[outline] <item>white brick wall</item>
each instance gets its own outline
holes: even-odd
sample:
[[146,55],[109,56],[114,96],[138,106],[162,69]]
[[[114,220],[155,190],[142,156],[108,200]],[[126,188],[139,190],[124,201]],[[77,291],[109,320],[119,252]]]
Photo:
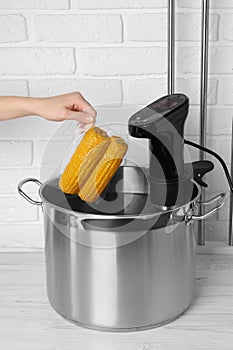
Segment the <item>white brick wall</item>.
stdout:
[[[145,13],[141,14],[136,14],[127,16],[126,21],[127,30],[127,34],[126,39],[133,41],[141,41],[145,42],[150,41],[165,41],[167,36],[167,18],[166,14],[152,13]],[[201,16],[200,12],[198,13],[194,13],[178,13],[176,17],[177,24],[179,22],[178,30],[176,34],[176,39],[180,41],[200,41],[201,37],[201,33],[200,20]],[[210,19],[210,41],[216,41],[218,34],[218,22],[219,16],[216,14],[211,14]]]
[[0,36],[0,42],[12,43],[26,41],[27,39],[27,35],[26,22],[24,16],[20,15],[12,15],[8,14],[10,15],[1,15],[0,18],[0,29],[1,27]]
[[[123,89],[125,94],[125,102],[130,103],[138,103],[144,104],[155,99],[160,97],[162,95],[167,93],[167,80],[163,78],[163,79],[143,77],[144,78],[136,78],[128,79],[124,81]],[[183,78],[178,78],[176,81],[176,86],[178,91],[181,91],[189,96],[190,96],[190,100],[193,105],[198,105],[200,98],[200,80],[196,78],[185,79]],[[209,80],[208,103],[211,105],[215,105],[217,100],[217,87],[218,83],[217,79],[210,78]]]
[[[78,90],[82,92],[95,106],[108,103],[147,104],[167,92],[167,67],[166,48],[167,28],[166,15],[167,1],[161,0],[0,0],[0,95],[47,96]],[[17,195],[17,183],[23,178],[30,176],[40,177],[40,166],[43,153],[49,139],[60,125],[43,120],[39,116],[0,123],[0,248],[22,247],[31,248],[43,247],[42,222],[37,208],[29,205]],[[230,158],[231,123],[233,111],[233,0],[211,0],[209,65],[208,118],[208,145],[221,154],[229,164]],[[176,78],[176,89],[189,95],[191,103],[190,113],[186,126],[186,134],[190,140],[198,141],[199,127],[199,102],[200,84],[199,80],[200,66],[201,0],[177,0],[176,36],[177,40]],[[207,223],[207,239],[226,240],[227,236],[228,205],[222,212]],[[209,195],[228,188],[221,168],[215,160],[216,170],[207,177],[209,184]],[[136,156],[143,164],[148,161],[146,155],[137,150]],[[28,186],[26,190],[36,196],[36,187]],[[99,123],[107,121],[106,113],[99,117]],[[118,122],[125,120],[126,116],[115,115]],[[189,149],[193,159],[199,155],[196,151]],[[57,141],[55,147],[62,149],[63,145],[61,141]],[[131,149],[130,157],[135,158]],[[54,160],[58,159],[55,153]]]
[[73,48],[38,48],[31,48],[26,47],[22,48],[11,47],[9,48],[0,48],[0,75],[9,75],[13,76],[20,75],[50,75],[65,74],[70,75],[75,72],[75,67],[74,52]]
[[223,16],[223,26],[222,30],[224,39],[227,41],[233,41],[233,29],[232,14],[226,14],[224,15]]
[[150,42],[159,41],[165,41],[166,39],[167,33],[166,29],[167,25],[167,18],[166,14],[156,13],[157,14],[144,13],[138,14],[128,15],[125,20],[125,24],[127,29],[126,32],[126,39],[130,41],[138,41],[143,42],[152,41]]
[[111,75],[109,76],[128,75],[137,75],[159,73],[165,73],[166,69],[166,51],[165,47],[119,47],[109,48],[85,48],[78,50],[77,56],[77,60],[79,63],[77,69],[80,74],[96,76],[104,76]]
[[[120,103],[122,99],[121,79],[97,79],[89,78],[85,79],[81,78],[77,78],[75,79],[57,79],[35,80],[30,80],[29,85],[31,96],[38,96],[42,97],[59,94],[65,93],[68,91],[82,91],[83,95],[94,104],[97,105],[105,104],[110,101],[113,103]],[[1,90],[1,84],[0,87]]]
[[72,8],[77,9],[89,9],[93,10],[98,9],[126,9],[155,8],[159,8],[166,7],[166,4],[164,0],[120,0],[116,1],[102,0],[71,0],[71,4]]
[[11,79],[13,80],[0,80],[0,95],[5,95],[3,96],[9,95],[9,96],[13,95],[24,96],[28,96],[28,84],[27,80],[15,80]]
[[42,15],[35,17],[35,27],[36,37],[37,41],[66,43],[67,42],[112,43],[118,43],[122,41],[122,23],[120,15],[106,15],[98,14],[94,15],[88,14],[89,15],[82,14],[84,15]]
[[69,0],[10,0],[6,1],[2,0],[0,2],[0,9],[6,10],[10,9],[15,10],[21,10],[28,9],[37,10],[42,9],[40,10],[53,9],[58,9],[56,10],[64,9],[68,9],[69,7]]
[[38,218],[38,207],[34,206],[31,205],[21,198],[14,196],[9,197],[7,196],[4,196],[0,197],[0,222],[4,224],[7,223],[12,223],[31,222],[36,221]]
[[[231,0],[212,0],[211,3],[211,7],[215,9],[215,8],[220,9],[228,9],[233,8],[233,4]],[[196,8],[200,8],[202,3],[201,0],[177,0],[178,5],[179,7]]]
[[0,167],[5,168],[17,166],[28,166],[32,164],[32,141],[7,141],[3,140],[5,141],[0,141],[0,147],[1,151],[0,156]]

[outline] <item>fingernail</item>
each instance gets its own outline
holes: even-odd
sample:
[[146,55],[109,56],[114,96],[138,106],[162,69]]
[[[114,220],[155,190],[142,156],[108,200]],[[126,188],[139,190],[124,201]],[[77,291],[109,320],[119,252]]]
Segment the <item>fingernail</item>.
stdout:
[[93,117],[91,116],[89,116],[85,119],[89,122],[93,122]]

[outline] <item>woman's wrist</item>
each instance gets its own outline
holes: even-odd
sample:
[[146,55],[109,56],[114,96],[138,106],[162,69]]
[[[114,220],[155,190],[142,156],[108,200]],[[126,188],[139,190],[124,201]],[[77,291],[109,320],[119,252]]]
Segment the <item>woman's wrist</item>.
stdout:
[[44,99],[32,97],[21,97],[19,101],[20,104],[19,107],[20,112],[21,110],[22,116],[26,116],[35,115],[42,116],[42,100]]
[[37,110],[39,110],[40,101],[39,100],[41,99],[31,97],[9,96],[1,96],[0,99],[0,120],[5,120],[18,118],[33,115],[38,114]]

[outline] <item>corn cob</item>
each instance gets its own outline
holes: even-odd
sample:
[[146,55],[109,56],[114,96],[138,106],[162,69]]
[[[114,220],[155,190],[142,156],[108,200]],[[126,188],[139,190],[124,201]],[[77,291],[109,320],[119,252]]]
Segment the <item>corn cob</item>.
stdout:
[[110,138],[105,131],[97,127],[94,127],[87,131],[77,148],[68,164],[59,181],[59,186],[62,191],[69,194],[77,194],[80,188],[88,178],[93,171],[96,165],[102,157],[110,143]]
[[99,163],[96,166],[89,178],[82,187],[80,187],[78,194],[82,200],[90,203],[96,201],[116,172],[119,167],[126,152],[128,147],[122,138],[115,136],[111,136],[111,142]]

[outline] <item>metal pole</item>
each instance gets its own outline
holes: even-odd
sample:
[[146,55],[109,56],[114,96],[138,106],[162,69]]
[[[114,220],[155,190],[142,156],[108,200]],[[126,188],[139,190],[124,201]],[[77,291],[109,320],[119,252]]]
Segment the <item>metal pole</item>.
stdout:
[[[233,246],[233,193],[231,190],[230,195],[230,199],[229,216],[229,235],[228,244],[231,246]],[[231,178],[233,178],[233,118],[232,120],[232,133],[231,150]]]
[[168,0],[168,93],[169,95],[173,93],[174,93],[174,89],[175,63],[175,0]]
[[[206,147],[206,134],[207,104],[208,77],[208,55],[209,33],[209,0],[202,0],[202,30],[201,53],[201,75],[200,98],[200,145]],[[198,236],[197,243],[202,246],[205,245],[205,228],[204,221],[198,221]],[[200,160],[204,160],[204,153],[202,150],[200,153]],[[201,201],[205,200],[205,193],[203,190],[203,194],[201,198]],[[202,208],[200,208],[200,213],[202,216]]]

